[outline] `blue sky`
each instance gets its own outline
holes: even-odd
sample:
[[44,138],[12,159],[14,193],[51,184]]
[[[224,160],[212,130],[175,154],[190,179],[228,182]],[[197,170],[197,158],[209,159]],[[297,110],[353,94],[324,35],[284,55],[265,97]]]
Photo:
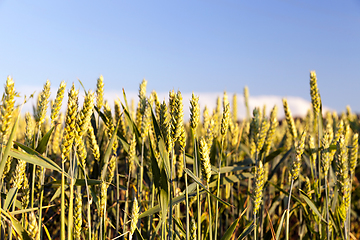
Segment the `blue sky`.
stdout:
[[105,81],[105,89],[135,91],[143,78],[148,79],[148,91],[154,89],[159,92],[166,92],[172,89],[188,92],[220,92],[224,91],[242,93],[244,85],[248,86],[252,96],[270,95],[301,97],[310,101],[309,90],[309,70],[316,70],[323,104],[340,112],[349,104],[354,111],[360,112],[360,1],[339,0],[288,0],[218,1],[212,0],[176,1],[55,1],[18,1],[0,0],[0,77],[4,83],[8,74],[14,77],[16,87],[38,86],[40,89],[47,79],[51,81],[54,92],[62,79],[70,84],[80,78],[87,88],[95,89],[96,80],[102,73]]

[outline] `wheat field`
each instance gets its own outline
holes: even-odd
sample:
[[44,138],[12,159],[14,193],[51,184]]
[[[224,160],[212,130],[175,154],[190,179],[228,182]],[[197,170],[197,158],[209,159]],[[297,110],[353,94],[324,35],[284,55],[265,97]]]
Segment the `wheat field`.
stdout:
[[[32,113],[21,114],[21,108],[30,98],[19,99],[13,78],[7,77],[1,103],[0,122],[1,160],[0,164],[1,190],[0,239],[139,239],[211,239],[269,239],[273,240],[284,239],[360,239],[360,196],[358,158],[358,136],[360,125],[359,117],[348,107],[341,114],[323,111],[315,72],[310,72],[310,94],[312,107],[304,118],[293,118],[286,97],[282,106],[265,106],[249,109],[249,90],[245,86],[243,94],[247,116],[243,119],[238,119],[236,93],[230,100],[226,92],[217,98],[215,110],[199,105],[199,98],[193,94],[191,99],[184,100],[180,91],[170,90],[167,101],[160,101],[155,91],[147,94],[145,79],[139,86],[139,99],[128,101],[124,90],[124,100],[116,99],[112,109],[104,94],[104,79],[100,75],[94,90],[87,90],[80,81],[81,88],[76,89],[75,84],[68,86],[63,82],[57,88],[56,99],[50,99],[51,83],[47,80],[37,97],[37,103]],[[183,101],[190,101],[190,116],[184,117]],[[284,111],[286,119],[277,119],[278,111]],[[271,107],[271,113],[266,116],[266,107]],[[66,105],[66,113],[60,110]],[[68,100],[63,102],[65,94]]]

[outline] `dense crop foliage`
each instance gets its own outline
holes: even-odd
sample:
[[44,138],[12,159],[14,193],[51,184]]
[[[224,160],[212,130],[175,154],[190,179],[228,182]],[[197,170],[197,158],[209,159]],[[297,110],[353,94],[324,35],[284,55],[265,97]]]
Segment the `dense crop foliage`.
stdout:
[[[50,100],[50,81],[46,82],[32,113],[20,114],[21,103],[15,102],[16,92],[13,80],[9,77],[6,82],[0,110],[0,139],[1,143],[0,170],[1,182],[0,231],[1,239],[225,239],[360,239],[360,201],[359,172],[357,168],[359,119],[349,108],[342,114],[323,112],[315,72],[310,73],[310,92],[312,107],[304,118],[293,118],[287,100],[283,98],[283,106],[273,106],[270,115],[266,115],[265,108],[248,109],[248,88],[244,89],[245,106],[248,116],[240,121],[237,116],[237,95],[230,101],[226,93],[218,99],[216,109],[199,106],[198,99],[194,94],[190,100],[190,120],[184,123],[183,100],[181,92],[170,91],[168,101],[160,102],[155,91],[147,95],[145,79],[140,85],[138,105],[128,103],[124,92],[124,101],[115,100],[113,110],[104,95],[104,84],[102,75],[98,80],[95,92],[76,88],[74,84],[67,90],[65,82],[60,83],[55,100]],[[279,121],[276,116],[279,108],[284,110],[286,118]],[[67,104],[65,112],[61,112],[62,104]],[[67,103],[63,103],[63,97],[67,93]],[[79,97],[83,97],[83,103],[79,107]]]

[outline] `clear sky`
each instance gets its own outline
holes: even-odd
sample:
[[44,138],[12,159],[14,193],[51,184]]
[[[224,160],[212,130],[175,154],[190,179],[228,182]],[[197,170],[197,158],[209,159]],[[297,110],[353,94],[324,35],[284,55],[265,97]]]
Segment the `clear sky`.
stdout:
[[82,80],[87,88],[95,89],[96,80],[102,73],[105,81],[105,89],[133,91],[137,91],[139,84],[143,78],[148,79],[148,91],[166,92],[172,89],[188,92],[220,92],[225,91],[242,93],[244,85],[248,85],[251,95],[256,96],[264,95],[295,96],[310,100],[309,91],[309,70],[316,70],[323,104],[339,111],[344,110],[349,103],[353,110],[360,112],[360,0],[253,0],[249,1],[233,0],[212,0],[120,1],[104,1],[66,0],[36,1],[22,0],[16,1],[0,0],[0,78],[4,84],[8,74],[14,77],[16,87],[42,86],[49,78],[54,92],[62,79],[69,83]]

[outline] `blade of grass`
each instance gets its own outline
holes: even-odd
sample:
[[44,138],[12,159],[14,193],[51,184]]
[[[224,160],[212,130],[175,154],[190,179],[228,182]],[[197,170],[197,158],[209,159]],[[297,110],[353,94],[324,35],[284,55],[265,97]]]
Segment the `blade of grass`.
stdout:
[[17,187],[13,187],[15,188],[11,188],[8,192],[6,196],[5,202],[3,208],[5,210],[9,210],[10,207],[12,203],[13,203],[16,198],[17,190],[18,190]]
[[2,178],[6,162],[8,157],[10,153],[10,149],[12,148],[14,138],[15,138],[17,128],[20,117],[20,115],[19,113],[14,124],[10,135],[1,160],[0,165],[0,175],[2,180]]
[[245,228],[238,238],[237,240],[241,240],[248,236],[253,230],[255,226],[253,221],[252,221],[248,224],[247,224]]
[[238,223],[240,219],[239,217],[237,220],[235,220],[227,230],[221,239],[222,240],[230,240],[230,238],[231,238]]
[[281,231],[283,226],[283,221],[284,223],[285,216],[287,212],[286,208],[283,213],[277,229],[276,236],[276,240],[279,240],[280,238]]
[[201,182],[189,169],[185,168],[184,170],[194,181],[206,191],[214,198],[216,199],[223,204],[227,206],[231,206],[232,205],[219,198],[210,192]]
[[55,126],[53,127],[43,136],[38,145],[36,149],[37,152],[41,154],[45,153],[49,140],[53,131],[55,127]]
[[[62,169],[54,162],[50,159],[41,155],[35,151],[19,143],[15,143],[21,148],[27,152],[23,152],[19,150],[15,149],[11,149],[9,153],[10,156],[20,159],[32,164],[36,165],[62,173]],[[70,177],[68,173],[64,172],[65,177]]]
[[20,238],[20,239],[27,240],[31,240],[31,239],[27,232],[22,226],[20,222],[12,216],[12,214],[6,212],[4,209],[0,208],[1,213],[11,221],[13,227]]

